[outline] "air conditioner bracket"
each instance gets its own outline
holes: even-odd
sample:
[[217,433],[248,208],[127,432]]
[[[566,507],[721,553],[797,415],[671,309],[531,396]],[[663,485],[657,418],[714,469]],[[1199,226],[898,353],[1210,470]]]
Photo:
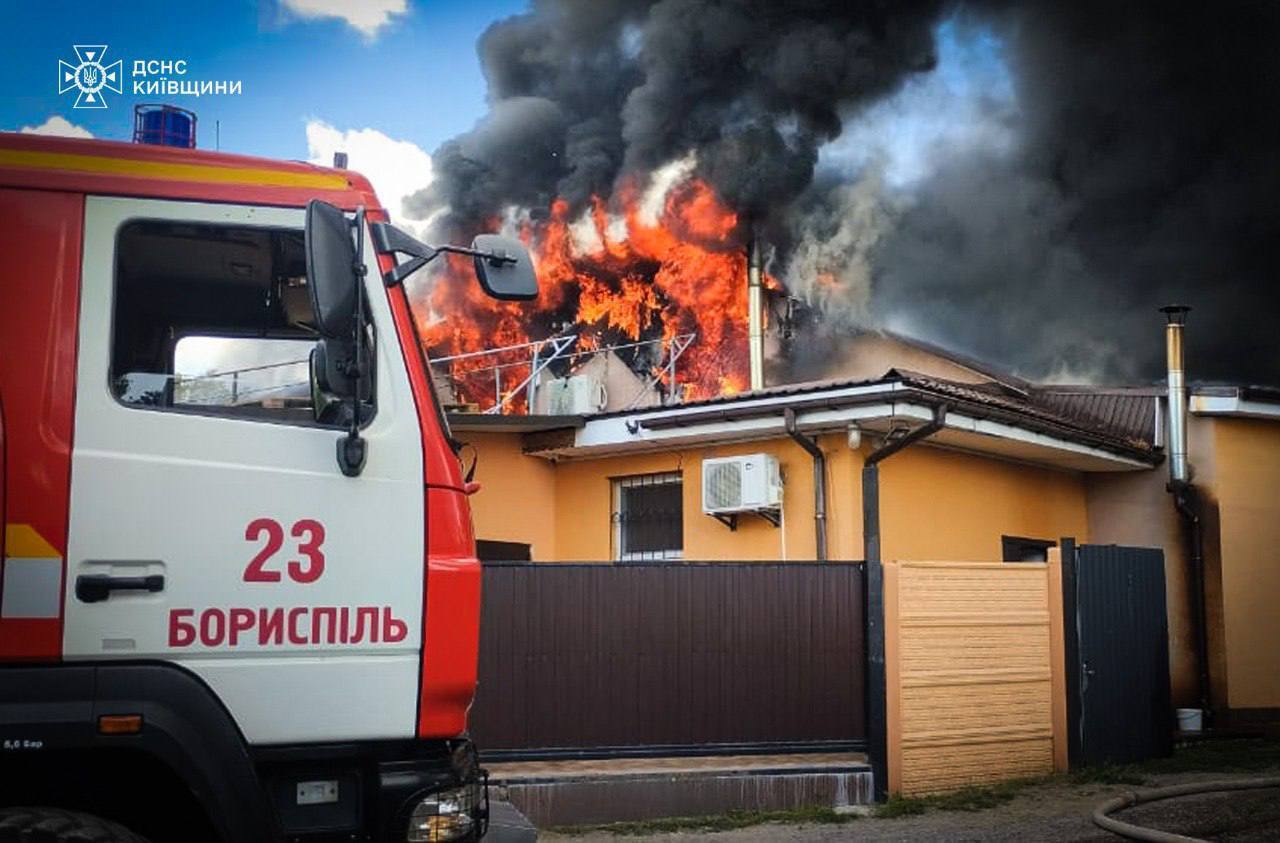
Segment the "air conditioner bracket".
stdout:
[[726,526],[731,532],[736,532],[738,521],[738,514],[711,513],[715,519]]
[[744,513],[709,513],[718,521],[723,524],[731,531],[736,531],[738,526],[738,518],[740,514],[753,514],[759,516],[776,528],[780,527],[781,521],[780,511],[776,509],[762,509]]

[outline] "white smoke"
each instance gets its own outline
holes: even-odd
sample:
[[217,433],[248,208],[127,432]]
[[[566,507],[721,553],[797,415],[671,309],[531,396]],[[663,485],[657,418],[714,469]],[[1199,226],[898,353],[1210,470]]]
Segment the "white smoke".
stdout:
[[658,225],[666,203],[666,199],[671,190],[685,181],[693,172],[697,165],[697,154],[691,151],[687,154],[655,169],[650,176],[650,182],[641,200],[638,213],[638,219],[643,225],[652,227]]
[[829,323],[848,325],[868,324],[874,262],[872,253],[878,243],[891,231],[902,202],[884,191],[884,167],[878,162],[872,162],[853,183],[839,185],[832,189],[828,201],[809,213],[800,215],[797,221],[799,236],[785,267],[783,279],[790,292],[825,317]]

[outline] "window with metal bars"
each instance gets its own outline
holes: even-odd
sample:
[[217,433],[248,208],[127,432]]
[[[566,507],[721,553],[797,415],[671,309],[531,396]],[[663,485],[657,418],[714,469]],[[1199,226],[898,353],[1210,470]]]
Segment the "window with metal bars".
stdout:
[[617,478],[613,480],[613,498],[612,513],[614,558],[619,561],[637,563],[681,559],[683,552],[683,526],[682,475],[678,471]]

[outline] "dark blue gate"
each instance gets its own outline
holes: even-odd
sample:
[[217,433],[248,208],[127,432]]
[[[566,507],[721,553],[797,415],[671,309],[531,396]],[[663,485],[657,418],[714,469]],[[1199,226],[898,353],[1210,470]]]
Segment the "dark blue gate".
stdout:
[[1069,746],[1071,764],[1125,763],[1168,754],[1173,750],[1164,559],[1160,549],[1096,545],[1075,546],[1063,541]]

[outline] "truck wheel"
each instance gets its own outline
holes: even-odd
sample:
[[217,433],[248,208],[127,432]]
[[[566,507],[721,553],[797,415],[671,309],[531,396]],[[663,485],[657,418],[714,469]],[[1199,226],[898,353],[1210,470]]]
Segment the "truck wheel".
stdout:
[[36,807],[0,808],[0,843],[148,843],[144,838],[113,822],[90,815],[56,808]]

